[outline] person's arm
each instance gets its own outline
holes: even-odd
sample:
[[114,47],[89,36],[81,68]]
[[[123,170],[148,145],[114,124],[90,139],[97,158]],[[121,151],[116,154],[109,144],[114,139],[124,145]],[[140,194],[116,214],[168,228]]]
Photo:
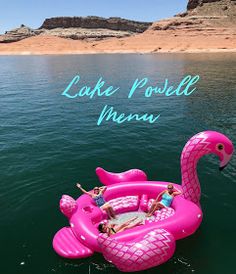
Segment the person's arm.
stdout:
[[131,223],[139,217],[136,217],[132,218],[120,225],[117,225],[116,228],[116,232],[118,228],[118,232],[119,231],[123,228],[129,225],[131,224],[129,223]]
[[125,226],[121,227],[119,227],[115,228],[116,233],[121,232],[125,230]]
[[159,194],[156,199],[157,203],[159,199],[166,191],[167,190],[165,190],[164,190],[160,193]]
[[117,234],[117,232],[121,232],[126,229],[124,228],[128,225],[121,224],[123,225],[118,225],[114,227],[114,228]]
[[130,221],[129,223],[128,221],[120,225],[117,225],[113,228],[117,231],[116,232],[122,231],[122,229],[128,225],[129,225]]
[[142,224],[142,221],[138,221],[138,222],[131,224],[133,223],[128,224],[128,225],[121,227],[119,227],[118,231],[116,228],[116,232],[121,232],[127,229],[130,229],[137,226],[138,225]]
[[80,184],[78,182],[76,185],[83,193],[88,195],[92,197],[94,196],[89,192],[82,188]]
[[99,189],[101,194],[104,194],[105,190],[106,192],[107,187],[105,185],[104,187],[100,187]]
[[183,193],[180,191],[174,191],[173,194],[174,196],[181,195]]

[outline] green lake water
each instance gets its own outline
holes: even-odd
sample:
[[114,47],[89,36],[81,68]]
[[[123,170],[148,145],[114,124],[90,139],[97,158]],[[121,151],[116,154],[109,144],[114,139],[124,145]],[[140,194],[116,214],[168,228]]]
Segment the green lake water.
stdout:
[[[207,129],[220,131],[236,143],[236,54],[180,54],[130,55],[32,56],[0,56],[0,248],[0,274],[35,274],[58,273],[62,274],[83,273],[120,273],[117,269],[104,260],[100,253],[89,258],[80,260],[66,260],[60,257],[53,251],[51,243],[54,233],[69,223],[59,210],[59,201],[62,194],[68,194],[76,198],[81,194],[74,186],[78,180],[85,188],[90,189],[99,184],[95,171],[96,166],[101,166],[110,171],[119,172],[133,168],[143,169],[148,175],[149,179],[181,183],[180,162],[181,151],[187,140],[196,133]],[[235,263],[236,201],[235,197],[236,183],[236,156],[222,173],[218,169],[219,162],[216,156],[209,155],[202,158],[198,166],[198,173],[202,188],[201,202],[204,218],[199,230],[191,237],[178,241],[176,251],[172,259],[163,265],[141,273],[184,274],[190,273],[209,274],[228,274],[235,273]],[[145,98],[143,90],[139,90],[131,99],[127,101],[127,94],[134,80],[138,78],[148,77],[150,85],[161,84],[167,77],[171,83],[177,83],[187,74],[199,74],[201,78],[197,85],[197,91],[190,96],[168,97],[161,95]],[[81,75],[81,84],[94,85],[101,75],[106,83],[121,88],[114,96],[104,97],[68,99],[60,94],[76,74]],[[97,126],[97,120],[102,109],[107,103],[120,113],[150,113],[161,116],[155,124],[133,121],[118,125],[110,121]]]

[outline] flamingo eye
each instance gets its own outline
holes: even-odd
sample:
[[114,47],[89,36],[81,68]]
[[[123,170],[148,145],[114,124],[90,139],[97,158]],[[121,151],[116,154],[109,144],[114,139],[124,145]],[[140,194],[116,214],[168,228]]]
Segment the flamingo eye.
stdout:
[[220,144],[217,146],[218,150],[221,150],[219,151],[223,150],[224,147],[223,144]]

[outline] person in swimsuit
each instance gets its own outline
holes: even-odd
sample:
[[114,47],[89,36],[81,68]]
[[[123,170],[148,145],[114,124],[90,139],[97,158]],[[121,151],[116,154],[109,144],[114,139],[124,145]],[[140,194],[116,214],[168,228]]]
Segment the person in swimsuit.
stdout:
[[[148,217],[150,217],[155,211],[166,207],[170,207],[173,200],[175,196],[182,194],[180,191],[175,191],[173,184],[169,183],[167,187],[167,190],[162,191],[157,197],[152,204],[151,207],[146,215]],[[161,200],[159,202],[159,200],[161,196]]]
[[104,192],[106,191],[106,187],[95,187],[93,190],[93,194],[92,192],[88,192],[84,189],[83,189],[79,183],[75,185],[84,193],[90,196],[94,201],[98,207],[106,211],[107,214],[109,218],[114,218],[115,220],[116,216],[115,213],[111,205],[107,202],[105,200],[103,196]]
[[124,230],[132,228],[143,223],[143,221],[138,221],[134,223],[133,222],[139,217],[135,217],[120,225],[114,224],[101,223],[98,225],[98,229],[100,233],[105,233],[109,236],[117,233],[120,232],[124,231]]

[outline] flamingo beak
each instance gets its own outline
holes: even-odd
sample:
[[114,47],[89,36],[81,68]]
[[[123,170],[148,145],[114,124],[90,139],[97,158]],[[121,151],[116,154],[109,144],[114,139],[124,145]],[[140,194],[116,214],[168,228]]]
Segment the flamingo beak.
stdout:
[[220,162],[219,170],[221,171],[226,167],[232,156],[232,154],[230,154],[224,153],[222,158]]
[[227,164],[223,166],[220,166],[219,169],[221,172],[227,165]]

